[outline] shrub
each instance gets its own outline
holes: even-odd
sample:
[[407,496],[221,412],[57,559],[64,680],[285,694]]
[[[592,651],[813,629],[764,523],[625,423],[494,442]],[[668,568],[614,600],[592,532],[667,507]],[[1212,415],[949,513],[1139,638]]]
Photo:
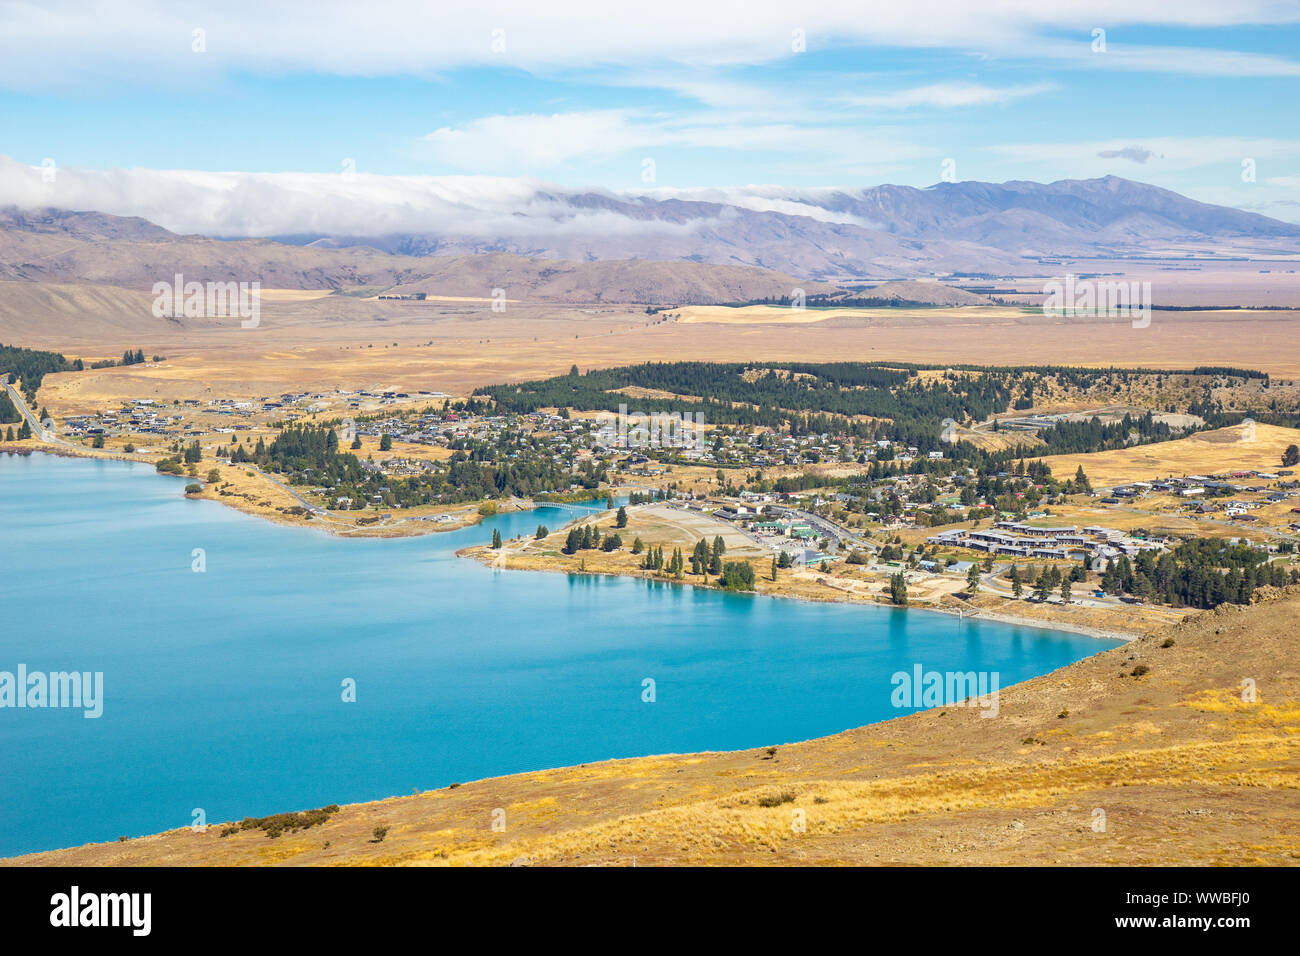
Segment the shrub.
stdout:
[[1132,677],[1139,677],[1143,676],[1149,672],[1149,666],[1139,664],[1131,672]]
[[283,813],[260,818],[247,817],[237,824],[229,824],[221,830],[221,836],[228,836],[240,831],[260,829],[267,833],[269,838],[274,839],[284,833],[308,828],[323,823],[333,814],[338,812],[339,805],[330,805],[325,807],[307,811]]
[[788,803],[793,802],[795,798],[795,792],[791,790],[787,790],[776,794],[765,795],[758,798],[757,802],[760,807],[769,808],[778,806]]
[[723,568],[721,580],[724,588],[728,590],[753,591],[755,584],[755,574],[752,566],[747,562],[727,562]]
[[372,842],[378,843],[383,842],[389,830],[389,826],[384,825],[374,827],[373,834],[374,838]]

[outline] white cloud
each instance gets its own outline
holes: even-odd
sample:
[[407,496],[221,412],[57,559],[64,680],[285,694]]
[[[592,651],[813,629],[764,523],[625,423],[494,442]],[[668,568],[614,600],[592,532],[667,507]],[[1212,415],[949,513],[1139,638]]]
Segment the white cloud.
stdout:
[[50,207],[141,217],[180,234],[198,233],[218,237],[260,237],[286,235],[376,236],[395,233],[434,233],[484,237],[518,235],[614,234],[622,231],[669,235],[691,232],[699,223],[641,222],[612,210],[578,208],[565,201],[575,191],[533,179],[480,176],[385,176],[366,174],[259,173],[176,170],[57,168],[53,182],[46,182],[42,170],[0,155],[0,206],[13,205],[23,208]]
[[1113,38],[1108,40],[1105,52],[1094,52],[1088,42],[1041,41],[1034,54],[1038,58],[1072,66],[1126,71],[1240,78],[1251,77],[1300,77],[1300,62],[1269,54],[1249,53],[1227,50],[1173,46],[1129,46]]
[[[193,2],[158,0],[41,0],[1,0],[0,85],[30,89],[96,84],[107,80],[176,86],[237,70],[269,74],[311,72],[350,76],[424,74],[478,66],[516,67],[534,71],[605,68],[659,67],[666,62],[700,67],[766,63],[792,55],[792,31],[804,30],[808,49],[884,46],[973,50],[1008,58],[1082,57],[1091,27],[1104,26],[1112,37],[1110,63],[1124,68],[1187,71],[1252,72],[1258,75],[1295,75],[1296,64],[1281,58],[1216,51],[1185,52],[1166,48],[1123,48],[1121,28],[1126,25],[1199,27],[1300,22],[1300,8],[1271,0],[1237,0],[1231,4],[1206,0],[1132,0],[1099,8],[1095,0],[1005,0],[994,4],[965,0],[910,0],[907,4],[814,0],[794,7],[785,0],[703,3],[694,0],[660,0],[650,5],[581,0],[540,4],[532,0],[309,0]],[[194,53],[194,30],[202,30],[204,53]],[[493,50],[493,30],[503,30],[504,49]],[[1046,42],[1077,31],[1079,43]]]
[[1277,159],[1300,156],[1300,139],[1285,139],[1262,137],[1193,136],[1189,137],[1158,137],[1069,142],[999,144],[988,147],[993,152],[1014,162],[1050,164],[1070,176],[1096,176],[1110,173],[1129,165],[1133,150],[1141,150],[1147,157],[1146,166],[1152,170],[1179,171],[1218,165],[1224,166],[1229,175],[1237,176],[1242,159]]
[[847,213],[824,207],[821,203],[833,203],[836,197],[856,190],[839,187],[824,187],[802,188],[769,184],[728,187],[675,188],[661,187],[645,190],[641,194],[657,200],[674,199],[730,205],[754,211],[807,217],[824,222],[858,225],[867,228],[880,228],[878,224]]
[[906,110],[921,107],[948,109],[1004,104],[1022,98],[1037,95],[1055,88],[1052,84],[1042,84],[997,88],[974,83],[941,83],[883,93],[841,97],[840,101],[853,106],[884,110]]
[[518,169],[563,163],[580,158],[601,158],[644,147],[658,138],[654,124],[637,123],[630,110],[596,110],[549,115],[496,115],[480,117],[461,127],[443,127],[427,135],[424,142],[428,156],[441,163],[456,167],[479,169],[505,168]]
[[[433,233],[488,238],[500,235],[614,235],[622,233],[680,235],[736,214],[730,207],[808,217],[820,221],[873,227],[873,223],[820,206],[847,191],[839,187],[799,188],[769,185],[690,189],[650,187],[619,192],[600,189],[565,187],[530,178],[482,176],[385,176],[369,174],[263,173],[174,170],[59,168],[52,182],[46,182],[42,170],[0,155],[0,206],[49,207],[141,217],[177,233],[227,237],[259,237],[301,235],[376,236],[397,233]],[[675,199],[722,205],[715,219],[692,219],[682,222],[637,218],[635,204],[641,196],[654,200]],[[628,210],[599,208],[599,204],[574,205],[569,200],[576,195],[607,197],[611,204],[630,203]]]
[[457,127],[445,127],[425,136],[422,143],[423,158],[443,166],[478,171],[539,170],[562,165],[580,168],[619,156],[626,157],[630,180],[646,158],[681,149],[709,149],[740,153],[751,151],[795,158],[806,167],[815,161],[819,169],[844,168],[845,157],[851,157],[852,168],[890,168],[901,163],[933,158],[933,150],[897,138],[888,131],[843,122],[831,123],[818,116],[740,113],[717,110],[677,115],[623,109],[550,114],[500,115],[484,116]]
[[[875,224],[843,211],[860,187],[793,187],[777,185],[683,188],[654,183],[622,191],[556,185],[537,178],[492,176],[390,176],[366,174],[216,172],[189,170],[58,168],[51,183],[43,170],[0,155],[0,206],[49,207],[142,217],[175,232],[224,237],[303,235],[377,236],[395,233],[428,233],[485,238],[510,235],[547,237],[637,234],[681,235],[735,215],[735,209],[803,216],[820,221],[874,228]],[[1300,140],[1197,137],[1005,145],[994,149],[1010,160],[1031,166],[1037,179],[1083,178],[1125,171],[1131,160],[1099,156],[1105,152],[1150,154],[1141,177],[1207,202],[1261,210],[1294,221],[1300,178],[1289,173],[1300,154]],[[718,204],[717,219],[688,219],[682,222],[638,218],[637,198]],[[494,148],[501,129],[491,124],[453,142],[467,157],[476,150]],[[609,117],[557,119],[582,144],[605,129]],[[1259,182],[1245,184],[1240,176],[1244,157],[1255,160]],[[870,131],[830,131],[860,149]],[[635,121],[618,116],[615,126],[630,125],[636,135],[621,141],[623,148],[640,141]],[[1180,181],[1180,172],[1205,166],[1218,173]],[[690,128],[675,133],[696,143],[704,141],[705,130]],[[776,129],[753,131],[758,139],[783,135]],[[578,193],[586,197],[580,205],[571,201]],[[884,166],[890,156],[874,158]],[[873,162],[870,155],[853,162]]]

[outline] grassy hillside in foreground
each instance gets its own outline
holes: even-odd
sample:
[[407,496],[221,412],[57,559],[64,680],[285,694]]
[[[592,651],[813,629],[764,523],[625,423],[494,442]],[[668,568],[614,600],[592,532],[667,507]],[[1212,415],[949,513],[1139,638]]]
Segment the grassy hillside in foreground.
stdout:
[[[803,743],[735,752],[639,758],[491,779],[416,795],[344,807],[317,825],[273,838],[256,828],[221,837],[221,825],[15,858],[17,865],[488,864],[656,865],[689,864],[1155,864],[1300,865],[1300,682],[1300,587],[1290,587],[1245,608],[1225,606],[1002,692],[996,719],[962,707],[941,708]],[[1255,702],[1243,701],[1242,684],[1249,678],[1257,689]],[[493,832],[493,812],[504,810],[506,832]],[[806,819],[806,832],[795,832],[796,810]],[[385,839],[376,843],[375,827],[388,827]]]

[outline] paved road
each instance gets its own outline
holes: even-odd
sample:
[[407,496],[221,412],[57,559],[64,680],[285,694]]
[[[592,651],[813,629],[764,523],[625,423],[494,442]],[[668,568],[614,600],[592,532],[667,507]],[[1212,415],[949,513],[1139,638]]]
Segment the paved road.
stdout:
[[5,388],[14,404],[32,430],[32,434],[35,439],[72,448],[81,447],[76,444],[60,437],[53,432],[46,432],[39,420],[37,413],[30,408],[21,392],[13,385],[9,383],[6,376]]
[[44,439],[44,430],[41,426],[36,415],[28,406],[23,396],[8,380],[6,375],[5,387],[16,408],[31,428],[33,437],[42,440]]
[[821,531],[827,536],[847,543],[852,547],[874,553],[879,550],[879,546],[853,533],[846,528],[831,520],[809,512],[794,508],[784,507],[787,512],[804,520],[813,527]]

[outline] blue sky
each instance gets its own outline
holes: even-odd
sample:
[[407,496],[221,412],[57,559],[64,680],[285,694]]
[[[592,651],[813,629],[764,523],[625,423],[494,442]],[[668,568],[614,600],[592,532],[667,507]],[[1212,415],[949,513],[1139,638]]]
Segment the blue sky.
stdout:
[[[25,165],[102,171],[125,170],[106,199],[127,206],[146,170],[330,175],[355,170],[368,185],[383,177],[525,177],[567,187],[643,191],[773,184],[794,187],[933,184],[948,170],[960,180],[1050,180],[1114,174],[1162,185],[1199,198],[1300,221],[1300,3],[978,3],[919,0],[908,4],[664,3],[613,9],[611,4],[443,3],[173,3],[23,4],[0,1],[0,154]],[[83,201],[98,195],[83,181]],[[1242,179],[1247,159],[1255,179]]]

